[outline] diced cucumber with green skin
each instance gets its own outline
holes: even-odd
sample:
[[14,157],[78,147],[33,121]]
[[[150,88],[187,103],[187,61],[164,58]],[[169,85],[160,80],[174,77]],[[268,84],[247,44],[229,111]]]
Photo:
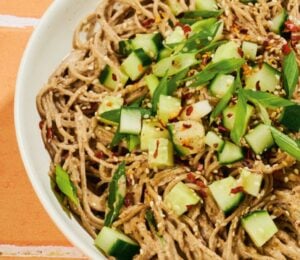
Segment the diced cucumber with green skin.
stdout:
[[100,121],[106,124],[117,125],[117,123],[108,120],[101,117],[101,114],[105,112],[121,108],[123,105],[124,101],[122,97],[118,96],[111,96],[109,95],[104,97],[99,107],[97,112],[99,121]]
[[132,44],[132,40],[128,39],[129,40],[121,40],[119,43],[119,53],[124,56],[127,56],[132,52],[133,48]]
[[245,139],[252,149],[256,154],[260,154],[267,150],[269,148],[274,145],[274,141],[269,126],[268,126],[264,124],[260,124],[251,130],[245,135]]
[[199,122],[194,121],[190,120],[183,121],[179,121],[168,125],[168,129],[175,149],[177,153],[181,156],[185,156],[198,153],[202,151],[205,145],[205,131],[203,125]]
[[[236,111],[236,105],[232,105],[234,106],[229,106],[224,109],[222,113],[223,119],[223,124],[227,129],[232,130],[234,126],[235,117]],[[247,105],[245,125],[245,132],[251,116],[254,110],[253,106],[252,106],[248,104]]]
[[180,116],[181,119],[184,120],[192,120],[201,122],[201,118],[202,118],[209,114],[212,110],[212,107],[208,101],[209,100],[204,100],[197,102],[186,107],[185,107]]
[[239,55],[238,48],[239,48],[238,44],[232,41],[230,41],[218,47],[212,59],[212,62],[215,63],[220,62],[218,61],[234,58],[241,58],[240,53]]
[[254,244],[258,247],[260,247],[264,245],[278,230],[274,222],[267,211],[265,210],[260,210],[249,213],[241,218],[241,223],[243,227],[250,237]]
[[280,34],[282,31],[284,27],[284,24],[288,17],[288,14],[286,10],[284,9],[282,9],[281,12],[276,15],[270,22],[270,30],[275,33]]
[[137,108],[122,108],[120,117],[119,132],[125,134],[133,134],[137,135],[140,133],[141,129],[142,116],[141,111]]
[[144,73],[146,69],[152,62],[151,58],[150,58],[142,48],[132,51],[129,56],[125,59],[121,65],[121,70],[125,72],[130,78],[132,81],[139,79]]
[[260,69],[257,65],[253,68],[253,72],[249,75],[245,75],[245,88],[248,89],[258,90],[271,92],[275,91],[276,87],[280,85],[280,72],[265,62]]
[[249,194],[256,197],[258,196],[263,178],[263,176],[264,175],[251,172],[246,169],[242,169],[240,177],[240,181],[244,191]]
[[205,144],[214,149],[217,151],[221,151],[223,148],[225,143],[223,139],[214,132],[212,131],[208,131],[205,137]]
[[153,94],[156,88],[159,84],[159,79],[153,74],[148,74],[150,75],[146,75],[144,79],[145,79],[145,81],[150,93],[150,96],[153,97]]
[[166,45],[170,45],[179,43],[183,42],[186,38],[185,39],[185,34],[181,26],[176,26],[174,30],[166,37],[165,42]]
[[222,150],[218,153],[218,159],[219,163],[223,165],[227,164],[231,164],[238,161],[242,160],[244,157],[242,149],[234,143],[227,141],[226,140]]
[[154,34],[137,34],[135,38],[132,41],[132,45],[134,49],[138,49],[142,48],[151,58],[156,59],[160,49],[163,47],[162,42],[162,36],[160,33],[156,33]]
[[107,65],[106,65],[104,69],[101,72],[99,78],[100,83],[104,85],[106,87],[112,90],[116,89],[118,87],[123,88],[126,83],[128,80],[128,76],[121,71],[117,72],[119,73],[114,73],[112,69],[112,68]]
[[140,143],[140,137],[137,135],[129,135],[127,138],[127,147],[130,152],[134,151]]
[[196,10],[209,11],[214,11],[218,9],[218,8],[217,4],[215,0],[196,0]]
[[211,84],[209,88],[210,90],[213,95],[219,98],[222,98],[232,86],[234,82],[235,78],[232,75],[218,74]]
[[162,169],[168,167],[172,167],[174,164],[174,155],[173,146],[171,142],[168,139],[164,138],[156,138],[158,139],[153,139],[149,140],[148,147],[148,159],[149,167],[152,168]]
[[181,216],[183,214],[188,210],[188,206],[196,205],[201,199],[200,198],[195,192],[195,191],[190,188],[185,184],[182,182],[180,182],[175,185],[165,197],[164,202],[168,208],[172,210],[177,216]]
[[134,241],[130,238],[119,231],[116,230],[108,227],[103,227],[95,240],[95,245],[99,248],[104,251],[106,255],[117,257],[115,258],[119,260],[123,259],[125,260],[129,260],[133,259],[134,255],[138,254],[140,249],[140,246]]
[[168,77],[169,76],[176,74],[184,69],[192,66],[198,63],[195,53],[181,53],[176,55],[165,58],[161,60],[152,66],[153,72],[156,76],[161,77],[165,76],[166,73]]
[[148,150],[149,142],[154,139],[162,138],[169,139],[169,133],[167,129],[163,128],[161,124],[156,120],[152,120],[148,119],[149,120],[143,120],[143,123],[141,133],[141,150]]
[[219,207],[225,214],[225,215],[229,215],[231,213],[237,208],[244,198],[244,196],[243,192],[233,193],[232,194],[232,189],[238,187],[238,182],[231,176],[228,177],[217,181],[215,181],[208,186],[208,187],[214,199]]
[[159,61],[170,56],[171,56],[171,55],[173,51],[172,49],[168,48],[164,48],[159,52],[158,57],[158,59]]
[[167,5],[170,7],[172,13],[176,16],[181,13],[185,11],[184,10],[182,6],[179,2],[178,0],[166,0]]
[[160,120],[164,123],[166,124],[169,120],[176,118],[179,114],[182,108],[181,105],[181,100],[172,96],[160,95],[158,104],[157,108],[158,107],[157,115]]
[[252,42],[244,41],[242,44],[242,49],[244,56],[246,59],[255,60],[256,58],[258,46],[257,44]]

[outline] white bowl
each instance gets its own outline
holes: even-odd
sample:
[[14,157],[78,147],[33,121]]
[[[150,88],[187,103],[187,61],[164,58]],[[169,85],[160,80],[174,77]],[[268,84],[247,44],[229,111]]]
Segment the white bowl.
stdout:
[[38,26],[34,32],[25,51],[20,67],[17,82],[15,97],[15,124],[18,143],[22,158],[27,172],[36,193],[45,209],[59,228],[71,242],[90,258],[95,259],[106,259],[94,246],[93,240],[74,218],[69,218],[62,209],[51,189],[50,184],[50,180],[48,174],[50,159],[44,147],[38,125],[40,119],[36,107],[35,99],[39,91],[46,82],[49,76],[71,50],[73,33],[76,26],[80,21],[84,17],[95,9],[100,0],[55,0],[41,20]]

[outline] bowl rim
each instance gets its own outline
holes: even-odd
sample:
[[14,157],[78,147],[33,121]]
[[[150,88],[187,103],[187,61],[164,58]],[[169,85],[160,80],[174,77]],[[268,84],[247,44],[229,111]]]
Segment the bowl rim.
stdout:
[[54,223],[71,244],[78,248],[82,253],[91,259],[106,259],[104,255],[99,251],[98,253],[92,250],[85,244],[80,242],[80,238],[76,237],[75,233],[70,226],[66,226],[60,214],[56,209],[48,196],[42,196],[39,194],[44,194],[43,188],[36,179],[32,165],[30,163],[30,157],[26,151],[22,129],[23,128],[21,120],[22,112],[22,106],[19,105],[22,99],[21,93],[24,87],[23,81],[26,77],[26,66],[30,59],[31,54],[34,50],[34,48],[38,41],[39,36],[42,32],[49,21],[54,18],[57,12],[66,2],[72,2],[69,0],[54,0],[41,17],[39,23],[34,29],[28,41],[22,56],[17,75],[15,87],[14,102],[14,118],[15,132],[20,155],[28,177],[37,197],[45,210]]

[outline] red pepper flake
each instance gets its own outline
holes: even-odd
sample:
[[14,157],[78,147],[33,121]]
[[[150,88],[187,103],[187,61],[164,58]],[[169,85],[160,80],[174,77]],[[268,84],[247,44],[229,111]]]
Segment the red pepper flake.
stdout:
[[186,111],[186,115],[189,116],[190,116],[193,111],[193,107],[192,106],[188,106],[190,107],[187,107]]
[[240,28],[240,33],[245,34],[247,34],[248,30],[244,28],[242,28],[241,30]]
[[186,93],[182,94],[182,99],[184,100],[191,99],[193,97],[193,93],[187,92],[189,93]]
[[45,121],[41,120],[39,123],[39,127],[42,131],[42,129],[44,125]]
[[126,176],[126,186],[128,187],[132,186],[133,182],[132,184],[132,179],[128,176]]
[[194,205],[186,205],[188,211],[192,209]]
[[197,167],[198,172],[199,171],[202,171],[204,169],[204,165],[200,163],[199,163]]
[[192,173],[188,173],[187,176],[187,180],[190,182],[195,183],[196,182],[196,178],[194,174]]
[[240,48],[237,49],[240,56],[243,57],[244,55],[244,53],[242,49]]
[[231,189],[231,193],[235,194],[241,192],[245,191],[244,190],[242,186],[239,186]]
[[285,23],[285,29],[290,32],[300,32],[300,26],[295,25],[291,20],[287,20]]
[[183,143],[183,147],[185,147],[191,150],[193,149],[193,146],[189,145],[190,144]]
[[152,26],[152,24],[156,21],[154,19],[150,18],[148,19],[146,19],[141,22],[142,26],[148,28]]
[[191,27],[188,25],[184,25],[182,28],[185,35],[189,33],[190,31],[191,33]]
[[260,91],[261,89],[260,85],[260,81],[257,81],[255,86],[256,88],[256,90]]
[[196,180],[195,184],[199,187],[202,188],[206,188],[206,186],[203,181],[199,180]]
[[300,33],[292,33],[291,38],[292,41],[300,41]]
[[282,51],[284,55],[286,55],[290,53],[291,51],[291,49],[289,45],[288,44],[284,44],[282,47]]
[[227,130],[224,126],[220,125],[217,126],[219,127],[217,127],[220,132],[227,132]]
[[112,77],[113,81],[117,81],[117,77],[116,74],[112,73]]
[[187,129],[191,128],[193,126],[191,124],[183,123],[183,127]]
[[156,147],[155,151],[153,155],[154,158],[157,158],[158,154],[159,142],[159,140],[157,140],[156,143]]
[[47,128],[46,137],[48,142],[50,142],[53,138],[53,129],[50,127],[51,128]]
[[97,151],[96,153],[95,151],[95,156],[100,159],[104,158],[105,154],[101,151]]
[[134,204],[134,194],[132,192],[128,192],[125,196],[124,200],[124,204],[127,208],[128,207]]
[[201,189],[199,190],[197,190],[197,193],[201,196],[199,197],[206,198],[207,196],[207,194],[205,190]]
[[234,115],[231,113],[228,113],[226,116],[228,117],[226,118],[230,118]]

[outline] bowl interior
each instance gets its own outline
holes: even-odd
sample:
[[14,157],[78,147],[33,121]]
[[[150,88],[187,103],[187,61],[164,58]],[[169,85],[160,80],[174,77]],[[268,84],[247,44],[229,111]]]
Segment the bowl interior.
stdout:
[[42,141],[38,125],[39,121],[39,116],[37,112],[35,99],[39,91],[47,81],[48,78],[63,59],[71,50],[73,33],[80,20],[95,9],[100,0],[55,0],[41,20],[38,26],[34,32],[28,44],[21,63],[17,80],[15,99],[15,121],[16,131],[19,147],[24,164],[29,177],[39,199],[48,213],[66,237],[84,253],[92,259],[105,259],[98,250],[94,247],[92,238],[84,230],[74,218],[69,218],[62,209],[51,189],[48,174],[50,159]]

